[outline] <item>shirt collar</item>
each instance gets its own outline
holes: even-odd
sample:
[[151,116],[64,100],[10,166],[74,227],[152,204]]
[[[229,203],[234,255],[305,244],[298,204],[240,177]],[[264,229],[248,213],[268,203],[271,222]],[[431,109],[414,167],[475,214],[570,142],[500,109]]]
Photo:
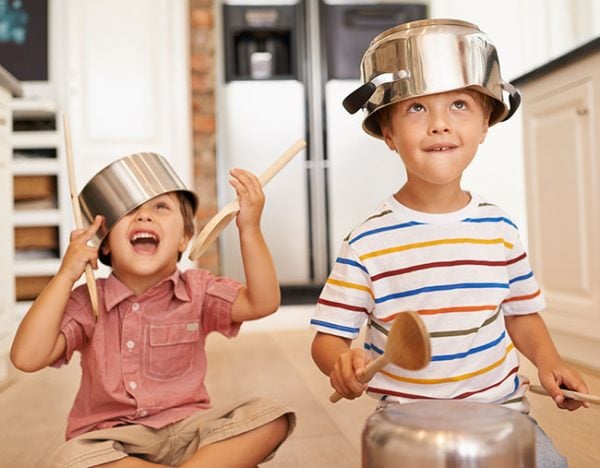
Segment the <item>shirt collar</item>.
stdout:
[[[187,289],[185,282],[179,269],[176,269],[171,275],[165,278],[147,291],[138,299],[143,300],[150,298],[158,293],[162,293],[166,289],[171,289],[175,297],[180,300],[186,302],[192,301]],[[104,300],[105,310],[109,311],[116,307],[117,305],[131,297],[135,297],[133,291],[119,280],[112,272],[105,282],[104,293]]]

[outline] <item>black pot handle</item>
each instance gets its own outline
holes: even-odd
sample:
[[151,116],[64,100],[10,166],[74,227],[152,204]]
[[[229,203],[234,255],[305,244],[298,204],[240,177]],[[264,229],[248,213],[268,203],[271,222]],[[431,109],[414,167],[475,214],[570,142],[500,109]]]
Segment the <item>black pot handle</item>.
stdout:
[[373,82],[368,82],[358,88],[350,94],[343,100],[342,104],[345,109],[351,114],[356,113],[369,99],[373,94],[375,92],[376,86]]
[[505,121],[512,117],[516,111],[519,107],[521,102],[521,96],[519,90],[510,83],[506,82],[502,82],[502,89],[508,92],[509,94],[508,98],[509,102],[509,111],[505,118],[501,121]]

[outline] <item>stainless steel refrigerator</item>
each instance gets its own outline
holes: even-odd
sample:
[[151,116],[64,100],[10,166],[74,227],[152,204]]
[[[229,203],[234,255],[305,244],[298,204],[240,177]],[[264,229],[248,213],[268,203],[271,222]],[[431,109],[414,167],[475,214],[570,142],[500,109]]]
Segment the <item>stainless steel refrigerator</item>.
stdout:
[[[274,259],[283,290],[294,288],[321,288],[344,237],[404,182],[404,171],[398,156],[390,152],[384,143],[366,135],[361,129],[362,114],[348,115],[341,105],[343,98],[360,85],[360,59],[374,36],[388,28],[404,22],[425,18],[427,13],[425,2],[368,2],[308,0],[289,1],[265,0],[258,2],[234,0],[221,3],[222,70],[217,102],[217,147],[220,205],[227,203],[233,196],[227,185],[227,171],[232,167],[244,167],[259,173],[298,138],[308,141],[308,147],[265,188],[267,199],[262,226]],[[220,238],[223,274],[244,279],[236,229],[227,229]]]

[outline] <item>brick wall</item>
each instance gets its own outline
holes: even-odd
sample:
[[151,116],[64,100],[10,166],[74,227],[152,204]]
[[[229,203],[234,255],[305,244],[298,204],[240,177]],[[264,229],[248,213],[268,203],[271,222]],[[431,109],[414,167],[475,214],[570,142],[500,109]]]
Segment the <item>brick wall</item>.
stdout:
[[[189,0],[190,12],[190,21],[191,87],[194,176],[194,189],[199,197],[199,208],[197,218],[197,228],[200,229],[217,211],[216,172],[215,99],[214,21],[213,6],[214,0]],[[208,269],[214,273],[218,273],[219,267],[218,248],[215,242],[206,253],[198,259],[198,266]]]

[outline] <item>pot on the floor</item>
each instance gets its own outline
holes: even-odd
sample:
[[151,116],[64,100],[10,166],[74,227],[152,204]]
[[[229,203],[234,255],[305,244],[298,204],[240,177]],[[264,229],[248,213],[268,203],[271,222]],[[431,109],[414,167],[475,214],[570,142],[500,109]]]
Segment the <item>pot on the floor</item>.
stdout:
[[367,468],[415,467],[424,468],[535,468],[535,425],[525,415],[497,405],[460,401],[421,401],[402,405],[392,404],[376,412],[368,418],[362,437],[362,467]]

